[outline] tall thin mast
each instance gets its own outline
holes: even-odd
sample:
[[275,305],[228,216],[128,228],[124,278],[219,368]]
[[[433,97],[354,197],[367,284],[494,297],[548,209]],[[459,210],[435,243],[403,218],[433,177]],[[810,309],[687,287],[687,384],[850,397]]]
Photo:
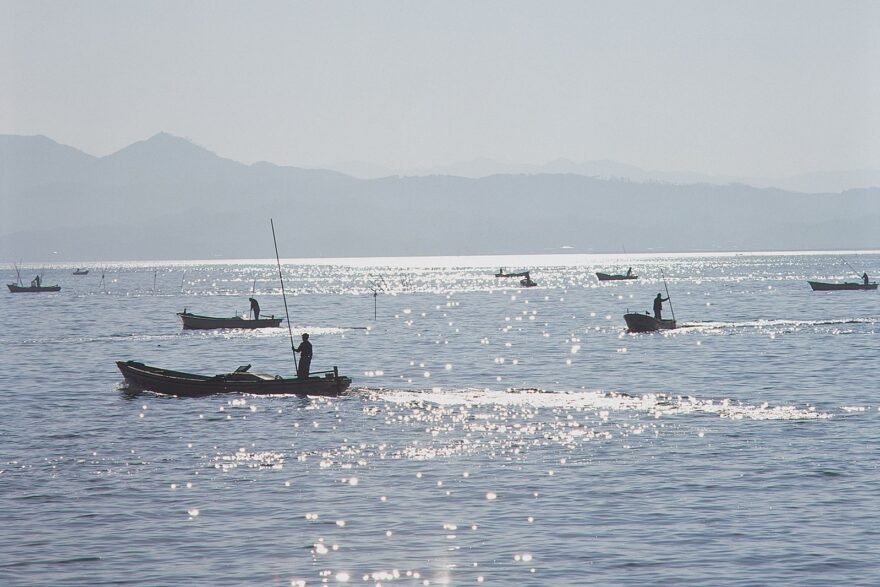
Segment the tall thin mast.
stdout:
[[287,320],[290,341],[291,349],[293,356],[295,367],[298,371],[298,365],[295,352],[294,339],[293,341],[292,331],[285,291],[282,272],[280,262],[280,258],[278,252],[277,241],[275,236],[274,223],[270,217],[270,224],[272,228],[273,243],[275,248],[277,265],[278,269],[285,309],[285,313]]

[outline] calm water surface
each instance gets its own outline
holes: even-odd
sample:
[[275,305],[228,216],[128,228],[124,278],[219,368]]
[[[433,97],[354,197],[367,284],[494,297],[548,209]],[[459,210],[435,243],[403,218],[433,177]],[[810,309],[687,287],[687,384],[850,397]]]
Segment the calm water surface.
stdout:
[[[880,298],[876,292],[811,292],[805,279],[856,280],[838,254],[386,259],[284,264],[294,337],[308,331],[315,346],[314,370],[336,366],[355,380],[349,396],[335,399],[234,396],[184,400],[126,390],[113,361],[124,359],[213,375],[249,363],[256,372],[292,374],[287,330],[182,332],[175,311],[227,316],[245,313],[253,291],[266,314],[284,314],[276,267],[268,261],[114,264],[74,278],[71,267],[46,267],[43,282],[62,284],[61,294],[2,294],[0,429],[0,584],[5,585],[817,585],[880,585],[880,399]],[[644,311],[664,288],[664,274],[680,329],[666,334],[627,335],[622,317],[627,310]],[[536,289],[492,277],[500,266],[530,269]],[[880,254],[850,254],[846,260],[860,271],[880,275]],[[592,272],[624,270],[631,265],[641,280],[600,284]]]

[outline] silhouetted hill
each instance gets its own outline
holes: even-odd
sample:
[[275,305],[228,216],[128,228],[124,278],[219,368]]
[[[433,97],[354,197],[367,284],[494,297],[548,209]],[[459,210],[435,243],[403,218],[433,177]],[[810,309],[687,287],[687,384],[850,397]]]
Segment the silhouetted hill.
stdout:
[[248,166],[220,157],[212,152],[189,141],[166,133],[160,133],[144,141],[137,142],[101,159],[99,163],[99,172],[95,177],[116,184],[124,184],[145,181],[154,181],[158,177],[162,177],[163,181],[175,180],[184,181],[197,178],[213,177],[221,181],[231,179]]
[[0,249],[6,259],[50,259],[76,260],[269,257],[273,252],[266,224],[274,216],[285,256],[360,256],[555,252],[570,244],[569,252],[634,251],[739,250],[841,248],[875,248],[880,227],[880,189],[855,190],[839,194],[811,195],[740,185],[684,185],[606,180],[575,174],[494,175],[477,179],[440,175],[359,180],[337,172],[284,167],[262,162],[248,166],[219,156],[184,139],[162,133],[102,158],[95,158],[42,137],[0,137],[0,168],[5,171],[0,187],[3,212],[0,222]]
[[27,189],[33,186],[59,182],[83,181],[94,174],[93,167],[99,159],[71,147],[60,144],[44,136],[0,135],[0,189],[6,191]]

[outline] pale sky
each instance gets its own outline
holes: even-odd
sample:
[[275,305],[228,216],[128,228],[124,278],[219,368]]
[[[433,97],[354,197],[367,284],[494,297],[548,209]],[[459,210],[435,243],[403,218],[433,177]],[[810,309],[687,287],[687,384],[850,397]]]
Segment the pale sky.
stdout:
[[249,163],[260,160],[289,165],[318,166],[353,160],[400,168],[424,167],[484,157],[512,163],[542,163],[562,156],[577,161],[611,159],[651,169],[771,177],[814,171],[880,167],[880,1],[586,1],[360,0],[346,1],[20,1],[0,0],[0,134],[42,134],[96,155],[104,155],[161,131],[183,136],[226,157]]

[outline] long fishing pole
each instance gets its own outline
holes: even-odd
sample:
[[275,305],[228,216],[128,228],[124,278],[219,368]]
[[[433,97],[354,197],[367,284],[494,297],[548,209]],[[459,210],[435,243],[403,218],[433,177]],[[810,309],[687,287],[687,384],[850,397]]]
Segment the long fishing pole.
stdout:
[[671,311],[673,320],[675,320],[673,304],[672,304],[670,295],[669,294],[668,287],[665,278],[665,276],[662,269],[661,270],[661,275],[663,279],[664,285],[665,290],[667,294],[667,301],[669,301]]
[[[255,294],[256,278],[254,278],[251,297],[252,299]],[[256,319],[253,315],[253,304],[251,304],[251,307],[249,311],[249,317],[255,318]]]
[[298,365],[295,352],[294,340],[293,340],[291,323],[290,321],[284,286],[283,279],[277,245],[277,241],[275,236],[274,223],[270,217],[270,224],[272,228],[272,232],[274,247],[275,245],[276,258],[284,303],[285,313],[287,320],[291,349],[293,356],[296,371],[298,371]]
[[858,277],[862,277],[859,273],[858,275],[858,271],[853,268],[845,259],[842,259],[845,265],[847,265]]

